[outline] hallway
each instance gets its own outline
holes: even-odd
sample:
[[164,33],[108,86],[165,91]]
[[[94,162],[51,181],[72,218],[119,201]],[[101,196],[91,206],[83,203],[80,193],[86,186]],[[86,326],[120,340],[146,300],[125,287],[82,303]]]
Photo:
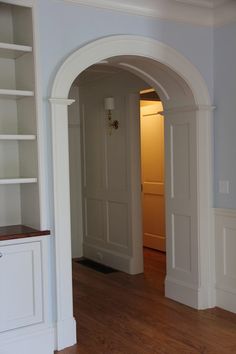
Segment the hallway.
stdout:
[[73,267],[74,295],[74,310],[78,328],[78,345],[59,352],[61,354],[153,354],[157,353],[168,354],[211,354],[236,353],[236,315],[217,308],[205,311],[198,311],[164,298],[165,254],[154,251],[145,248],[144,254],[145,274],[133,276],[119,272],[104,275],[74,262]]

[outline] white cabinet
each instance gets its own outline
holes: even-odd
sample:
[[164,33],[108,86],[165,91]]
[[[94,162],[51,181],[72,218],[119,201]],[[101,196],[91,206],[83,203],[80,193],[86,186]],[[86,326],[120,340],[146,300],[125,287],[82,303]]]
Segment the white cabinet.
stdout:
[[0,332],[6,331],[34,324],[39,323],[43,320],[43,290],[42,267],[42,250],[40,241],[34,241],[36,242],[19,243],[0,246],[0,285],[1,289],[0,294]]

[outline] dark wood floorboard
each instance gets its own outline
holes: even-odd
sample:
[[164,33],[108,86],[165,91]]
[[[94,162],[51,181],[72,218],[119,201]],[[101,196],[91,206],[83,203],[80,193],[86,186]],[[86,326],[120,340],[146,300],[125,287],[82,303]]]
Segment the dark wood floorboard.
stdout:
[[78,339],[78,345],[56,353],[65,354],[223,354],[236,353],[236,315],[217,308],[204,311],[198,311],[164,298],[165,254],[145,248],[144,255],[145,271],[143,275],[132,276],[120,272],[108,274],[102,274],[73,262],[74,310],[74,314],[77,321]]

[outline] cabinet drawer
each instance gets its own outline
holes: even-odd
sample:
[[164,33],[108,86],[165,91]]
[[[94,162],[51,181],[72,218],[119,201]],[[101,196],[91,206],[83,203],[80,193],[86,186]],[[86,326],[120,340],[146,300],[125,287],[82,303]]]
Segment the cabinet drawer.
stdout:
[[5,331],[41,322],[43,317],[42,292],[43,294],[42,283],[41,244],[40,242],[29,242],[31,243],[9,245],[7,246],[0,246],[0,331]]

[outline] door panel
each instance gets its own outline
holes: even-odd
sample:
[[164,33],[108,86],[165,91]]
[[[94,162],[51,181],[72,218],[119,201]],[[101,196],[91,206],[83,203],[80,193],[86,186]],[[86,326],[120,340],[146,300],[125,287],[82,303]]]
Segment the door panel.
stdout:
[[166,181],[166,213],[168,242],[167,245],[168,256],[167,260],[168,270],[168,276],[183,282],[197,282],[197,267],[198,261],[194,256],[198,247],[197,240],[197,180],[196,161],[197,157],[196,144],[196,121],[194,118],[194,112],[181,112],[183,113],[165,114],[165,141]]
[[142,195],[143,217],[143,232],[144,246],[160,250],[165,252],[165,207],[164,184],[164,122],[163,117],[159,114],[156,113],[163,110],[161,102],[141,101],[141,150],[142,172],[142,184],[143,188]]

